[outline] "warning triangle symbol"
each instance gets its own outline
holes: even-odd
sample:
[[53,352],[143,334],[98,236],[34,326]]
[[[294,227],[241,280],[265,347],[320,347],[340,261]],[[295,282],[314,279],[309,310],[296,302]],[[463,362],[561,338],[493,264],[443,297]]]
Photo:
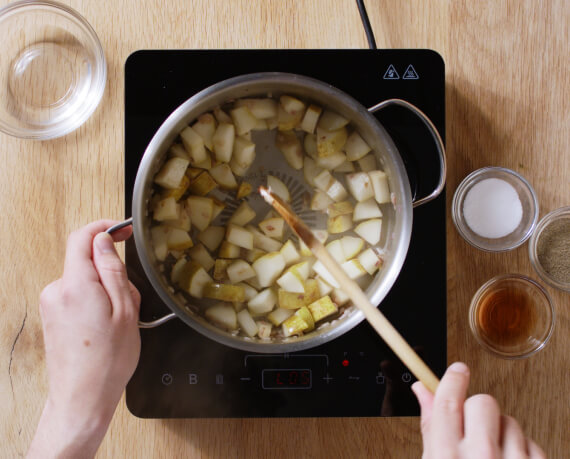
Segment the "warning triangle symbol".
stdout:
[[404,71],[403,79],[410,79],[408,80],[415,79],[419,79],[419,77],[414,67],[410,64],[407,68],[405,72]]
[[389,80],[395,80],[400,79],[400,77],[393,65],[389,65],[389,66],[385,73],[383,78]]

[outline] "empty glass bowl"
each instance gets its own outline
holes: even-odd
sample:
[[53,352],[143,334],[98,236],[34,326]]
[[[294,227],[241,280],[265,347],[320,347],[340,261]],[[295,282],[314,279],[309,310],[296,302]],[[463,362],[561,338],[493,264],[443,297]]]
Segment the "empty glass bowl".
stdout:
[[512,250],[525,242],[533,232],[538,218],[538,203],[536,195],[531,185],[519,174],[509,169],[498,167],[486,167],[477,170],[468,175],[460,184],[454,194],[452,204],[452,219],[458,231],[463,238],[472,245],[482,250],[496,252]]
[[31,1],[25,0],[9,4],[0,10],[0,37],[2,44],[2,51],[0,55],[0,130],[12,136],[33,139],[48,139],[62,136],[74,130],[86,121],[96,108],[104,92],[107,74],[105,57],[97,35],[87,21],[75,11],[64,5],[50,1]]

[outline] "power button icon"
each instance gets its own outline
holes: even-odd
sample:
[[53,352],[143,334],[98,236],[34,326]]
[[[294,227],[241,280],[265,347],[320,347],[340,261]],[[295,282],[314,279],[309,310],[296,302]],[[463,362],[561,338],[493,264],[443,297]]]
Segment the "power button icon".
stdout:
[[402,381],[406,383],[409,383],[412,379],[412,377],[410,373],[406,372],[405,371],[402,375]]
[[169,386],[168,385],[172,384],[173,380],[172,374],[166,373],[162,375],[162,380],[161,378],[163,385]]

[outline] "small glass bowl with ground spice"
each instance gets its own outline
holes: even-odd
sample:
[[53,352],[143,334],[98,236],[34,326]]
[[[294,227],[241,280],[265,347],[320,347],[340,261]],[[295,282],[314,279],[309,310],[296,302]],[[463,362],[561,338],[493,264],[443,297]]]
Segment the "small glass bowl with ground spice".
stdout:
[[531,237],[529,244],[529,255],[533,266],[539,276],[548,284],[563,291],[570,292],[570,207],[562,207],[551,212],[541,219]]

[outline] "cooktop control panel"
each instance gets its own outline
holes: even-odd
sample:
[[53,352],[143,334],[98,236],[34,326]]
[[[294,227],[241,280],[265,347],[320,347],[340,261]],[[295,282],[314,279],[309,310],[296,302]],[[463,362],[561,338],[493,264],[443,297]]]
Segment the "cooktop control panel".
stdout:
[[[366,322],[330,342],[312,349],[290,354],[255,354],[229,348],[200,335],[180,320],[176,319],[156,328],[141,330],[142,348],[139,364],[127,388],[127,406],[134,415],[145,418],[244,417],[401,416],[419,415],[419,408],[409,386],[416,380]],[[388,98],[401,98],[413,103],[428,115],[445,139],[444,63],[438,54],[429,50],[191,50],[161,51],[137,51],[129,57],[125,66],[125,213],[130,217],[132,193],[139,162],[154,133],[173,110],[198,91],[225,79],[242,74],[275,71],[301,74],[322,80],[344,91],[368,107]],[[412,238],[405,263],[397,281],[379,307],[437,375],[441,375],[446,367],[446,275],[445,192],[435,200],[413,210]],[[393,139],[404,161],[414,196],[421,196],[430,192],[438,181],[439,169],[437,153],[431,137],[421,122],[404,109],[394,106],[374,115]],[[142,293],[141,319],[147,321],[156,319],[170,312],[150,285],[139,262],[134,242],[129,240],[126,246],[126,261],[130,279]]]

